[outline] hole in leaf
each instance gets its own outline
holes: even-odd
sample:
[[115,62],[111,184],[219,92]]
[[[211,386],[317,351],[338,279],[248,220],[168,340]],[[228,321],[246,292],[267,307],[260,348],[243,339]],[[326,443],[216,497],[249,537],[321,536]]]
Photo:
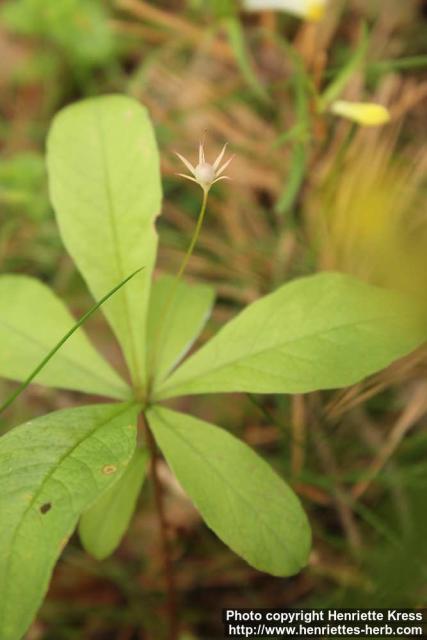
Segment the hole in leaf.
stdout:
[[46,514],[52,508],[52,504],[49,502],[42,504],[39,511],[43,514]]

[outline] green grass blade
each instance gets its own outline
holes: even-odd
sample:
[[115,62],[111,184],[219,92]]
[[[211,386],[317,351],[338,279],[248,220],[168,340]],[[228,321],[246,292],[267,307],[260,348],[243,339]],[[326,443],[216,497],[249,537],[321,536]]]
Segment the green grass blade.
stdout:
[[296,127],[305,133],[305,140],[295,142],[292,150],[289,174],[282,191],[276,204],[276,210],[281,214],[287,213],[292,209],[296,202],[305,178],[308,160],[307,155],[308,138],[310,134],[309,93],[309,88],[306,81],[302,66],[298,61],[295,61],[295,73],[292,81],[293,87],[295,108],[297,120]]
[[99,301],[91,307],[63,337],[32,372],[0,407],[0,414],[13,403],[18,396],[25,390],[38,374],[65,343],[84,323],[91,316],[111,297],[137,274],[142,271],[144,267],[141,267],[123,280],[111,290]]
[[372,75],[375,77],[385,75],[385,74],[397,71],[410,71],[419,69],[423,69],[427,67],[427,55],[420,55],[416,56],[412,56],[375,62],[367,65],[367,72],[368,76]]
[[297,199],[305,177],[307,161],[307,154],[305,145],[301,143],[298,143],[293,146],[291,164],[288,179],[276,205],[276,210],[281,214],[286,214],[292,209]]
[[338,98],[355,72],[361,65],[365,59],[369,43],[368,31],[364,25],[360,40],[353,54],[339,72],[335,79],[330,83],[321,96],[319,100],[319,111],[321,112],[325,110],[334,100]]
[[268,99],[267,93],[257,76],[250,58],[245,41],[243,31],[239,19],[234,17],[226,17],[223,21],[237,64],[245,80],[248,85],[258,97],[264,100]]

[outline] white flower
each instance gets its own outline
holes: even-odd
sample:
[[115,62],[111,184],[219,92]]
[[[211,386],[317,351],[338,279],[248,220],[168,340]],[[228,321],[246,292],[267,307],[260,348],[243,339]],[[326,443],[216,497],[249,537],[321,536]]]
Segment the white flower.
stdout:
[[245,9],[252,11],[279,10],[293,14],[304,19],[316,21],[321,19],[324,15],[327,3],[330,0],[244,0],[243,5]]
[[212,185],[220,180],[229,179],[228,176],[221,175],[225,170],[233,159],[234,156],[230,157],[222,166],[220,166],[224,156],[227,146],[227,142],[213,164],[208,163],[205,158],[204,147],[203,143],[200,143],[199,148],[199,156],[198,163],[195,167],[184,157],[180,154],[176,152],[175,153],[188,169],[192,175],[191,176],[180,173],[178,175],[199,184],[205,192],[209,191]]
[[333,102],[330,108],[331,112],[335,114],[346,118],[366,127],[383,125],[390,121],[390,113],[385,107],[377,103],[359,102],[353,102],[341,100]]

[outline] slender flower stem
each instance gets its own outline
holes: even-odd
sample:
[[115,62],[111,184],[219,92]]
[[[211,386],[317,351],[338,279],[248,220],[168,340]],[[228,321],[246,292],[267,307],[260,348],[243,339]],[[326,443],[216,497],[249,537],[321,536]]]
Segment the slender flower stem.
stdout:
[[203,199],[196,226],[191,242],[182,262],[178,272],[176,276],[175,283],[177,284],[180,280],[184,272],[198,240],[205,216],[208,196],[208,190],[204,189],[203,192]]
[[164,341],[159,342],[167,320],[169,312],[174,301],[178,287],[198,240],[205,216],[207,206],[208,194],[208,189],[203,189],[203,198],[196,225],[190,244],[184,256],[171,288],[171,292],[163,307],[160,323],[156,333],[149,370],[151,374],[155,373],[156,366],[160,359],[162,346]]
[[159,459],[156,442],[144,416],[141,412],[141,420],[143,427],[148,450],[150,454],[151,464],[150,472],[154,490],[154,495],[155,505],[159,526],[162,551],[162,560],[165,574],[166,586],[166,603],[168,623],[168,640],[178,640],[179,624],[176,597],[176,590],[171,553],[167,532],[168,526],[164,506],[162,486],[159,479],[157,466]]

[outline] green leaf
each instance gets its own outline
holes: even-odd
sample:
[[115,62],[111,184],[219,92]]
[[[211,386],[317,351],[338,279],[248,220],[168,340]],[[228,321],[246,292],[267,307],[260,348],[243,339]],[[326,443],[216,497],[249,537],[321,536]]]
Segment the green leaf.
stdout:
[[234,551],[257,569],[279,576],[294,575],[307,563],[311,540],[310,530],[307,519],[296,495],[265,461],[259,457],[246,445],[222,429],[201,420],[160,407],[155,407],[148,412],[148,420],[160,447],[177,478],[211,529]]
[[106,491],[100,497],[81,517],[79,525],[79,535],[84,548],[92,555],[99,560],[106,558],[117,548],[128,527],[136,506],[138,496],[145,478],[148,459],[148,451],[140,448],[135,451],[132,459],[121,478]]
[[[2,275],[0,279],[0,350],[2,355],[0,361],[0,376],[17,381],[23,381],[48,353],[75,324],[74,319],[63,304],[49,288],[37,280],[23,275]],[[103,358],[98,354],[81,329],[78,329],[55,356],[38,375],[37,382],[54,387],[71,389],[121,399],[129,397],[130,391],[127,386]]]
[[104,306],[104,311],[123,349],[135,386],[142,390],[146,381],[145,363],[146,317],[152,271],[157,249],[157,236],[154,226],[155,218],[160,210],[161,192],[158,151],[151,123],[146,110],[134,99],[117,95],[86,100],[65,109],[55,118],[48,140],[48,165],[51,196],[64,242],[96,299],[138,268],[146,268]]
[[154,373],[157,380],[164,378],[169,372],[188,352],[202,330],[211,312],[214,300],[215,293],[213,289],[206,285],[197,284],[191,285],[182,280],[177,282],[175,278],[170,276],[162,276],[154,282],[150,302],[147,339],[148,343],[148,366]]
[[62,549],[75,527],[80,514],[123,473],[133,454],[136,444],[136,406],[109,404],[83,407],[55,412],[16,428],[0,439],[0,466],[2,477],[0,500],[0,635],[2,640],[18,640],[24,634],[45,594],[54,565]]
[[387,290],[372,286],[347,275],[335,273],[323,273],[293,281],[252,304],[231,321],[209,342],[185,362],[156,390],[155,397],[159,399],[189,394],[244,391],[263,393],[302,393],[321,389],[338,388],[353,384],[410,352],[426,340],[426,330],[411,301]]

